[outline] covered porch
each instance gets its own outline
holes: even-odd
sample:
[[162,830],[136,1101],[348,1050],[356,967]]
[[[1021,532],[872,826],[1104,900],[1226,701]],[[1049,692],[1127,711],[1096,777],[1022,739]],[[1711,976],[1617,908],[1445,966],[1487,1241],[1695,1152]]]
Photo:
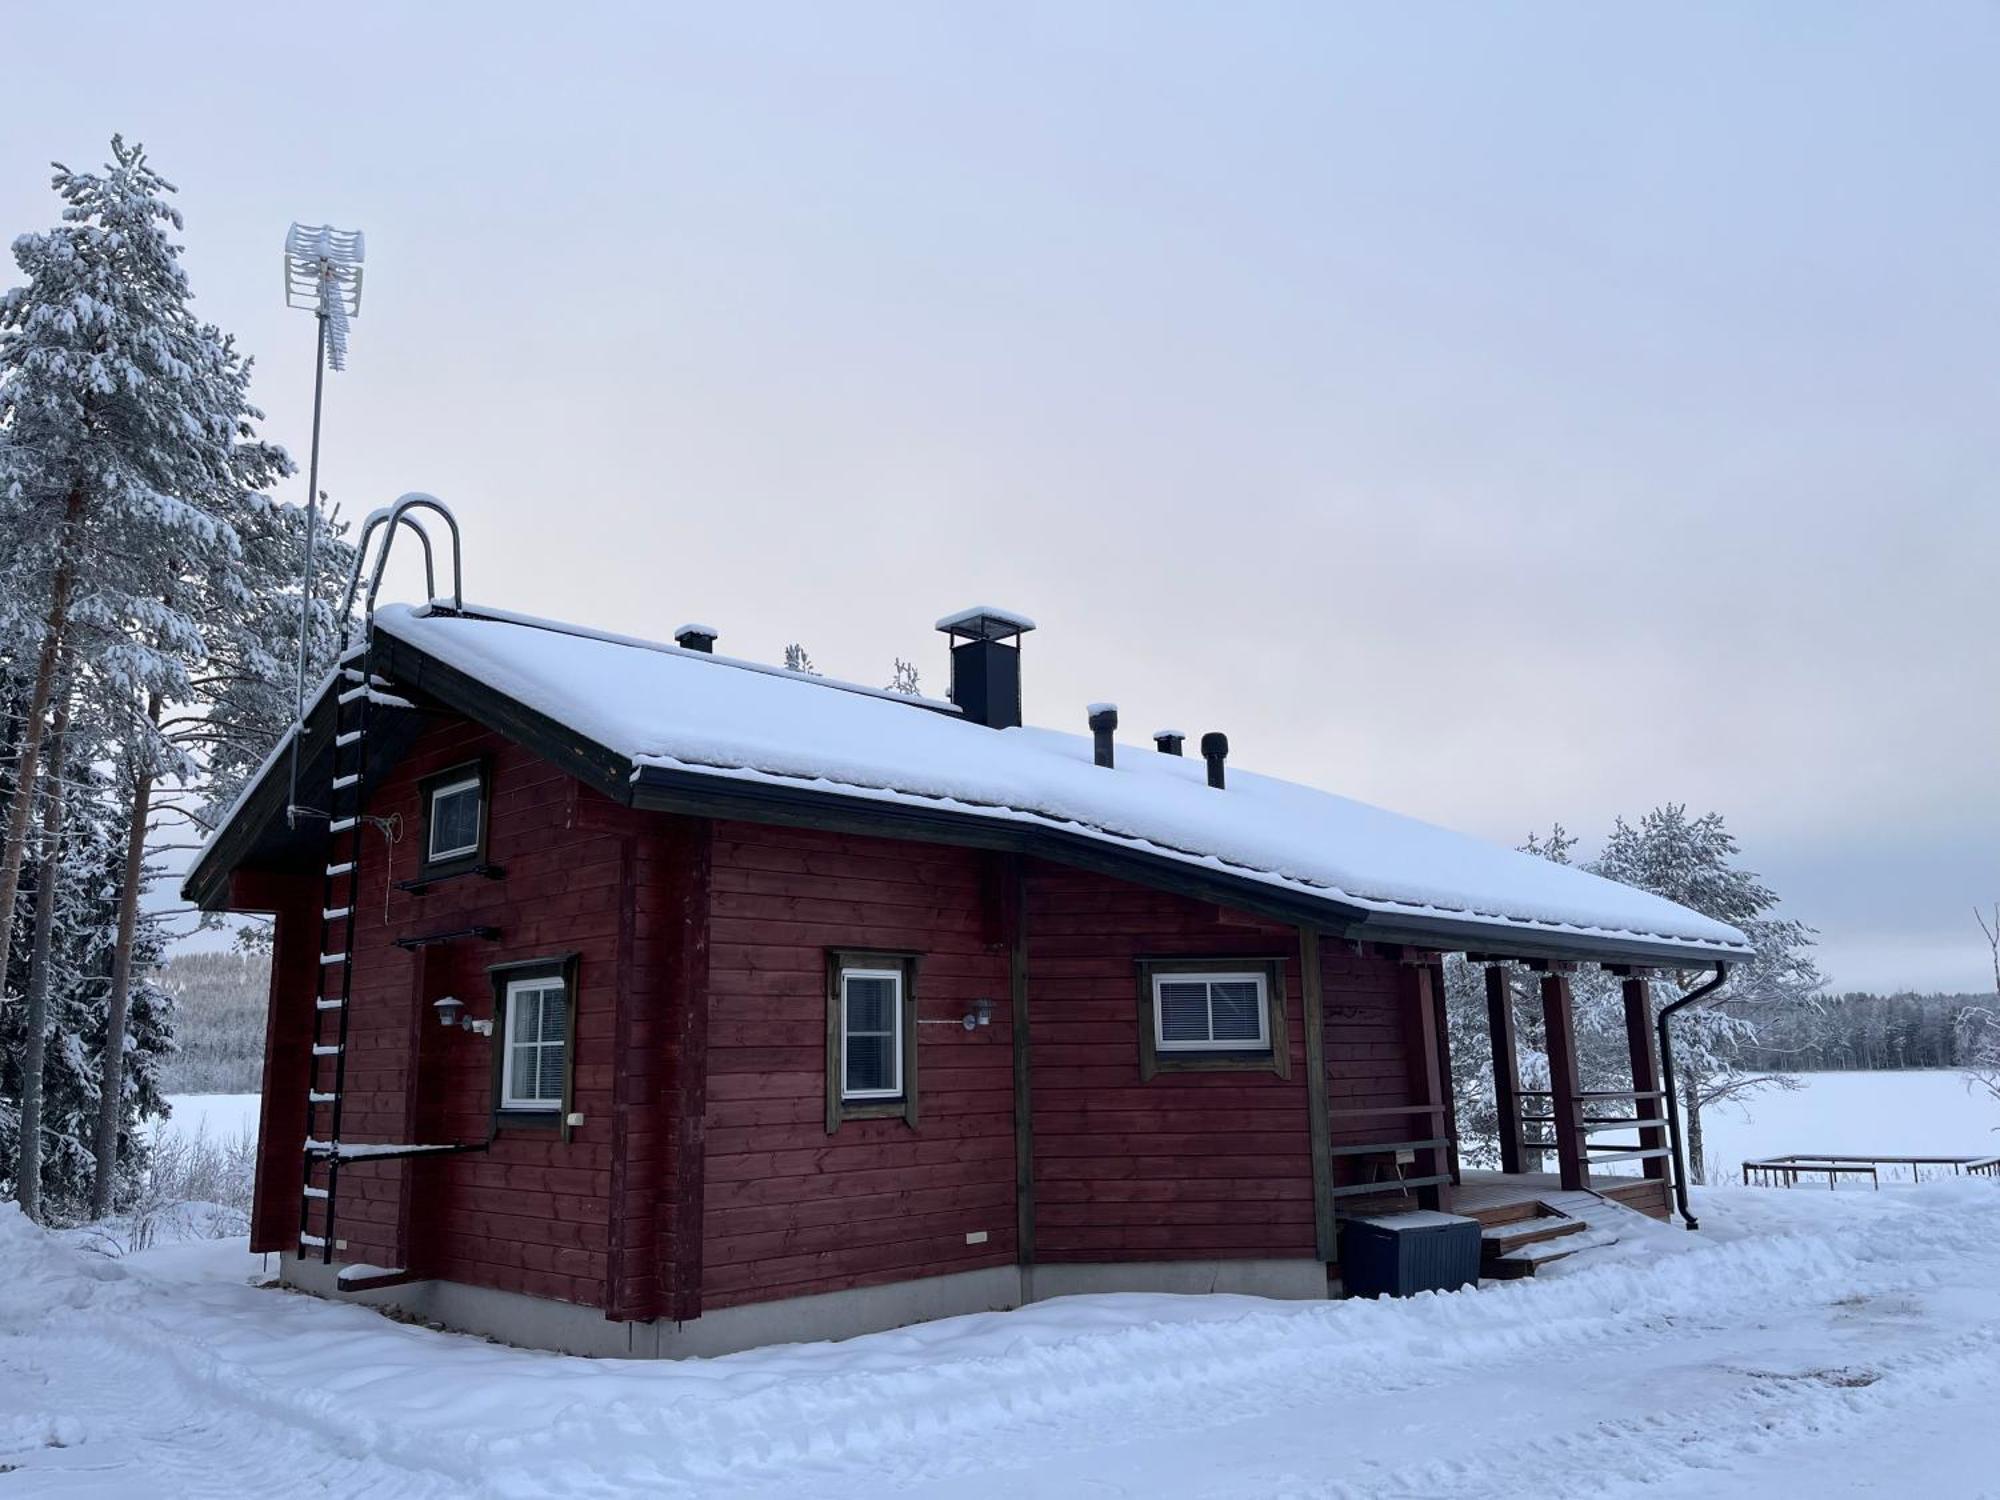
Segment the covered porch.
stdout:
[[[1670,1221],[1672,1214],[1670,1111],[1658,1057],[1648,969],[1606,965],[1622,989],[1629,1088],[1582,1088],[1576,1034],[1573,962],[1466,955],[1483,973],[1498,1131],[1499,1170],[1462,1168],[1445,1016],[1442,956],[1404,953],[1404,1018],[1412,1102],[1342,1110],[1336,1098],[1327,1112],[1327,1195],[1331,1248],[1337,1252],[1338,1217],[1411,1208],[1435,1209],[1478,1219],[1486,1231],[1488,1248],[1507,1256],[1538,1239],[1553,1239],[1583,1227],[1562,1221],[1584,1217],[1585,1198]],[[1514,990],[1517,976],[1527,977],[1539,1002],[1549,1076],[1547,1089],[1522,1086]]]

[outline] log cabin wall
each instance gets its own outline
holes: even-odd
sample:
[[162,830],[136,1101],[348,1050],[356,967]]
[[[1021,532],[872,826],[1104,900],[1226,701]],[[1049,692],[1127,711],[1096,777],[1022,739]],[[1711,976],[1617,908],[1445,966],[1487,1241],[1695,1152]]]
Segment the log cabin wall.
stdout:
[[[1414,1082],[1419,1065],[1412,1052],[1409,1018],[1410,978],[1402,963],[1370,954],[1356,954],[1350,944],[1326,939],[1321,942],[1330,1131],[1335,1145],[1354,1145],[1431,1137],[1444,1122],[1419,1115],[1377,1112],[1419,1102]],[[1351,1164],[1335,1167],[1345,1182],[1356,1168]]]
[[[1298,940],[1295,930],[1164,892],[1037,862],[1029,867],[1026,908],[1033,1080],[1035,1259],[1044,1263],[1312,1256],[1316,1247]],[[1164,1072],[1141,1079],[1138,960],[1164,956],[1283,959],[1289,1079],[1270,1072]]]
[[[606,1303],[614,1105],[614,1048],[621,935],[629,942],[634,846],[645,823],[523,748],[463,720],[430,727],[368,800],[371,816],[400,819],[400,839],[392,845],[371,832],[362,862],[342,1136],[349,1141],[481,1141],[492,1130],[498,1040],[438,1026],[431,1003],[447,993],[462,999],[472,1017],[495,1015],[489,965],[577,954],[576,992],[571,1009],[571,1101],[584,1123],[567,1132],[557,1123],[501,1127],[488,1151],[428,1161],[350,1164],[341,1170],[337,1231],[340,1262],[400,1266],[428,1276],[594,1306]],[[436,883],[421,895],[394,889],[394,882],[416,877],[426,834],[418,783],[481,756],[489,768],[486,858],[506,871],[502,880],[465,876]],[[393,941],[475,925],[499,928],[497,941],[465,938],[409,954]]]
[[[710,859],[706,1133],[701,1288],[703,1310],[1015,1263],[1015,1176],[1009,967],[995,857],[970,850],[818,831],[726,822],[715,824]],[[920,1020],[918,1035],[916,1127],[899,1118],[849,1119],[827,1133],[827,950],[904,950],[918,955],[916,987]],[[991,1003],[991,1024],[968,1033],[956,1022],[982,998]]]
[[[372,816],[400,819],[400,842],[368,841],[358,925],[343,1136],[350,1141],[479,1141],[492,1129],[496,1041],[437,1026],[431,1002],[452,993],[478,1018],[495,1013],[488,965],[578,954],[569,1100],[581,1126],[503,1126],[485,1153],[342,1169],[338,1259],[602,1308],[614,1319],[693,1318],[708,1310],[1018,1262],[1009,861],[985,852],[858,835],[631,812],[522,748],[461,720],[431,726],[369,799]],[[1295,929],[1109,877],[1026,860],[1023,893],[1032,1088],[1033,1258],[1046,1263],[1314,1256],[1315,1234],[1299,940]],[[1262,1072],[1140,1074],[1137,960],[1168,956],[1281,959],[1289,1078]],[[857,1118],[826,1132],[826,960],[830,948],[916,953],[918,1007],[918,1033],[918,1121]],[[1409,1102],[1411,1070],[1396,964],[1327,939],[1320,948],[1333,1139],[1387,1140],[1403,1129],[1342,1112]],[[416,895],[393,886],[416,875],[424,834],[420,782],[478,757],[489,767],[488,856],[505,878],[457,877]],[[294,986],[290,1015],[309,1004],[312,938],[317,881],[309,902],[285,885],[278,982]],[[265,1140],[257,1225],[288,1245],[297,1214],[296,1128],[280,1162]],[[465,938],[408,954],[393,940],[475,926],[498,927],[498,940]],[[955,1022],[984,999],[992,1022],[970,1033]],[[297,1113],[295,1087],[271,1107],[273,1125]],[[298,1048],[272,1050],[279,1072]]]

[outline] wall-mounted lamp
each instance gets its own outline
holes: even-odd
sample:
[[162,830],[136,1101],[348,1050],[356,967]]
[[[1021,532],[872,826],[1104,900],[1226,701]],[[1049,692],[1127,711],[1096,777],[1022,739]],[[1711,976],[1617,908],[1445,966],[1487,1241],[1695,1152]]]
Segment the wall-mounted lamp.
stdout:
[[963,1017],[962,1025],[968,1032],[990,1025],[992,1016],[992,1003],[989,999],[981,998],[974,1002],[973,1009]]
[[476,1019],[465,1013],[466,1008],[463,1002],[453,996],[447,995],[434,1002],[434,1008],[441,1024],[447,1028],[458,1027],[476,1035],[491,1036],[493,1025],[491,1020]]

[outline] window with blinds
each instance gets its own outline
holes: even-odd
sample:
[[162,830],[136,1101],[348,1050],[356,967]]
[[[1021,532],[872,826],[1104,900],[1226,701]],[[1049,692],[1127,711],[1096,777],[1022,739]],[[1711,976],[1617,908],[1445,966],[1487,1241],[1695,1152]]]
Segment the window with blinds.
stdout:
[[918,1125],[917,981],[919,954],[897,951],[828,949],[826,1001],[826,1130],[831,1136],[847,1121],[900,1118],[912,1129]]
[[1155,1046],[1163,1052],[1257,1051],[1270,1049],[1267,977],[1264,973],[1159,973],[1153,976]]
[[843,969],[840,976],[841,994],[842,1099],[853,1100],[897,1099],[903,1092],[902,1067],[902,975],[901,970]]
[[567,1041],[567,986],[561,978],[520,978],[507,984],[502,1067],[501,1108],[508,1110],[560,1110],[563,1100]]

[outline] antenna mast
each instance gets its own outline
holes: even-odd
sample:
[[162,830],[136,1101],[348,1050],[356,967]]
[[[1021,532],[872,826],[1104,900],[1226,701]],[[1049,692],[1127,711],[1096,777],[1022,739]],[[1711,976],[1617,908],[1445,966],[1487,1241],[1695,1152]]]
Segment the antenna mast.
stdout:
[[315,568],[319,491],[318,478],[324,374],[329,363],[337,371],[345,370],[349,319],[359,314],[365,244],[363,233],[293,223],[286,236],[284,256],[287,306],[313,310],[318,325],[308,486],[307,529],[302,588],[295,697],[295,721],[291,757],[287,822],[296,821],[301,741],[304,736],[305,700]]

